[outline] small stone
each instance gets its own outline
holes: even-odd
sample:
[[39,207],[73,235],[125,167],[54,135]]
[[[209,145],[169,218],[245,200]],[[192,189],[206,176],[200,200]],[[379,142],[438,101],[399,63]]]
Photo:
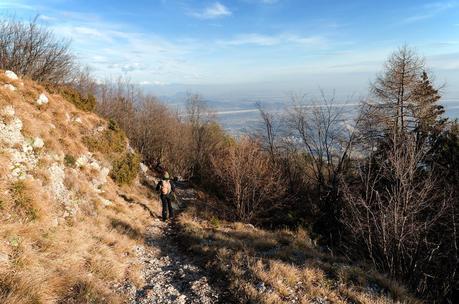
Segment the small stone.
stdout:
[[256,287],[258,291],[259,292],[263,293],[266,289],[264,282],[259,282]]
[[33,142],[32,146],[36,149],[40,149],[44,147],[44,142],[40,137],[36,137]]
[[2,115],[9,117],[14,117],[15,115],[15,111],[13,107],[14,106],[9,105],[5,107],[4,107],[2,111]]
[[48,99],[46,95],[42,93],[43,94],[40,94],[36,102],[39,105],[43,105],[48,103]]
[[9,90],[11,91],[15,91],[17,90],[16,87],[10,84],[4,84],[3,86],[4,88]]
[[17,74],[9,70],[7,70],[6,72],[5,70],[5,75],[9,78],[13,80],[17,80],[18,78],[18,76],[16,75]]
[[103,199],[101,200],[103,205],[107,207],[107,206],[111,206],[113,204],[112,201],[105,199]]
[[77,123],[82,124],[82,121],[80,117],[77,117],[73,120]]
[[101,167],[100,166],[97,162],[94,161],[90,163],[90,165],[94,170],[99,171],[100,171]]
[[148,168],[145,164],[141,162],[140,164],[140,168],[143,173],[146,174],[147,174],[148,170]]

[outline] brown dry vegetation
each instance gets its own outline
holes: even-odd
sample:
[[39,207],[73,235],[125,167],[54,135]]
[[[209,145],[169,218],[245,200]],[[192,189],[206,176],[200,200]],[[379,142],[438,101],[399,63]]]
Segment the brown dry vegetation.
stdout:
[[[185,213],[180,214],[179,223],[181,231],[181,240],[190,253],[200,257],[203,264],[228,280],[231,288],[238,296],[242,303],[293,303],[318,303],[322,300],[326,300],[330,303],[422,303],[408,293],[404,287],[382,275],[373,271],[369,265],[361,264],[351,265],[347,259],[321,251],[304,229],[268,231],[256,228],[251,225],[235,222],[227,222],[218,218],[218,203],[213,203],[201,194],[202,201],[190,205]],[[214,205],[214,209],[208,207]]]
[[[98,85],[87,71],[77,71],[68,45],[34,22],[24,23],[13,21],[0,21],[0,67],[16,71],[24,79],[11,81],[0,70],[0,109],[12,104],[23,125],[22,132],[28,142],[13,147],[16,152],[30,148],[36,137],[43,139],[46,146],[31,149],[38,162],[25,176],[25,180],[12,178],[11,151],[0,146],[0,290],[0,303],[86,303],[114,303],[124,300],[109,287],[127,278],[138,283],[133,246],[141,242],[148,216],[154,213],[145,203],[152,196],[136,179],[140,158],[152,168],[191,180],[217,196],[222,202],[191,206],[180,220],[182,236],[193,252],[208,258],[208,264],[226,276],[243,301],[270,303],[291,302],[294,298],[303,303],[320,303],[324,299],[336,303],[364,303],[417,302],[393,282],[373,272],[365,265],[348,265],[348,261],[364,259],[376,269],[390,274],[392,279],[404,281],[417,295],[436,303],[453,301],[458,291],[457,198],[459,142],[458,122],[449,122],[440,103],[441,91],[433,82],[422,59],[404,46],[388,59],[382,73],[372,85],[370,100],[362,101],[356,120],[348,126],[349,117],[335,105],[334,99],[324,96],[314,107],[294,98],[291,110],[276,117],[260,108],[264,129],[250,139],[234,139],[223,131],[199,95],[188,95],[185,115],[174,112],[152,95],[147,95],[127,81]],[[267,231],[223,220],[238,220],[266,227],[310,227],[315,239],[347,256],[346,260],[317,249],[304,230]],[[49,169],[56,165],[65,166],[64,188],[71,189],[73,197],[58,202],[49,189],[55,183]],[[98,162],[93,166],[78,165],[78,158],[90,151]],[[102,167],[111,168],[108,182],[96,185]],[[49,104],[37,105],[35,99],[47,90]],[[15,121],[9,113],[0,116],[3,125]],[[126,134],[140,155],[128,148]],[[88,111],[95,109],[107,121]],[[76,214],[69,214],[68,207],[76,210]],[[16,90],[11,90],[3,84],[13,85]],[[40,81],[43,86],[28,79]]]
[[[129,186],[118,187],[110,178],[102,188],[103,193],[97,195],[89,184],[93,172],[82,170],[83,179],[72,175],[76,158],[89,150],[83,139],[94,134],[94,130],[98,125],[107,126],[108,122],[91,113],[83,112],[58,95],[45,93],[49,99],[49,104],[37,106],[35,101],[40,93],[45,92],[44,88],[29,80],[11,81],[0,70],[0,84],[11,83],[18,89],[12,92],[0,86],[0,109],[12,104],[18,117],[24,122],[23,134],[26,138],[41,137],[46,144],[37,154],[41,157],[36,167],[31,173],[33,179],[13,180],[8,175],[10,170],[7,165],[9,156],[0,146],[0,253],[3,258],[0,262],[0,303],[10,304],[27,303],[120,303],[124,301],[124,296],[116,293],[112,285],[128,280],[138,285],[142,283],[134,249],[136,245],[143,243],[143,235],[151,215],[138,202],[142,202],[151,208],[151,212],[157,212],[156,202],[148,195],[149,191],[136,182]],[[51,155],[57,155],[63,159],[66,154],[65,185],[76,193],[78,200],[78,211],[75,216],[63,216],[63,205],[55,200],[47,189],[50,179],[47,169],[54,160]],[[125,192],[135,199],[129,203],[116,194]],[[96,152],[96,157],[104,164],[109,165],[111,160]],[[81,118],[82,124],[68,119],[68,115]],[[113,203],[107,206],[101,202],[101,196]],[[123,138],[124,149],[115,153],[126,153],[126,142]]]

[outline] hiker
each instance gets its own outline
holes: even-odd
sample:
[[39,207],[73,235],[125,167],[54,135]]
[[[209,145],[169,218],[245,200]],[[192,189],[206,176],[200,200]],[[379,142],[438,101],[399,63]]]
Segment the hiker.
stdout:
[[163,179],[157,184],[156,191],[160,191],[160,196],[162,204],[162,220],[165,221],[167,220],[167,214],[169,211],[169,217],[171,220],[174,216],[174,213],[172,205],[172,200],[174,199],[175,185],[170,181],[170,177],[168,173],[169,172],[165,172],[163,176]]

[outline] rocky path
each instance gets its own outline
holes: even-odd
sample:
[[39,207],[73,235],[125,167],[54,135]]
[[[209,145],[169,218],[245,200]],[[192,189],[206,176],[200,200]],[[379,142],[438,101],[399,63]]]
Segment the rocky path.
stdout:
[[152,223],[146,234],[145,245],[137,248],[138,253],[144,266],[143,273],[146,283],[143,287],[135,291],[135,295],[133,294],[132,303],[144,304],[148,303],[155,304],[169,303],[180,304],[194,304],[227,303],[227,299],[223,299],[223,295],[229,293],[224,288],[216,286],[210,282],[209,274],[204,270],[193,263],[192,259],[180,250],[175,237],[176,233],[176,229],[172,223],[164,223],[158,218],[153,218]]

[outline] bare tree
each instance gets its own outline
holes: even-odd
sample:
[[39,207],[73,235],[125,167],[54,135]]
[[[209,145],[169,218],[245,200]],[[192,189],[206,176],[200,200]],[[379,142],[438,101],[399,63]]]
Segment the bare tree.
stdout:
[[269,210],[279,203],[279,199],[285,195],[285,186],[279,169],[275,166],[273,166],[269,156],[262,151],[259,143],[245,137],[223,150],[221,154],[215,155],[212,159],[213,166],[221,189],[227,201],[233,205],[236,212],[236,218],[243,221],[248,222],[255,220],[256,216]]
[[[354,177],[348,177],[342,186],[344,205],[342,222],[348,230],[347,234],[357,251],[363,252],[361,245],[365,243],[366,253],[377,267],[388,272],[395,277],[402,278],[421,294],[429,294],[440,299],[450,292],[456,276],[457,262],[452,262],[452,257],[457,256],[457,247],[450,244],[457,244],[454,199],[455,187],[448,187],[442,175],[449,174],[450,170],[437,171],[436,166],[432,164],[445,147],[437,148],[436,142],[441,142],[443,137],[449,142],[449,149],[454,145],[446,137],[438,135],[443,132],[445,121],[441,116],[443,109],[438,103],[440,96],[425,73],[424,62],[412,51],[405,47],[392,54],[386,64],[383,76],[378,77],[372,89],[375,100],[363,104],[361,108],[364,118],[359,125],[360,135],[358,145],[361,158],[354,160]],[[449,160],[450,154],[446,153]]]
[[197,94],[193,94],[189,93],[186,102],[186,122],[189,126],[191,131],[191,144],[189,152],[192,160],[191,169],[191,174],[193,178],[202,181],[205,176],[211,174],[209,173],[210,165],[210,157],[216,150],[219,143],[224,137],[223,132],[217,123],[213,114],[201,96]]
[[71,54],[68,41],[57,39],[51,31],[38,25],[35,19],[27,23],[14,20],[6,20],[0,21],[0,69],[11,70],[21,76],[25,76],[37,81],[44,82],[60,83],[68,81],[71,76],[75,66],[74,60],[74,56]]
[[279,133],[275,125],[275,118],[273,114],[269,112],[264,109],[261,103],[257,103],[256,105],[260,114],[262,121],[262,126],[256,135],[257,137],[261,138],[261,142],[264,147],[268,152],[273,162],[277,162],[278,150]]
[[315,194],[318,201],[316,204],[320,211],[318,223],[322,232],[331,228],[337,231],[329,231],[331,240],[334,233],[338,233],[338,228],[341,206],[339,199],[340,176],[345,172],[356,136],[356,125],[359,119],[355,120],[347,113],[345,107],[335,104],[334,96],[329,98],[322,92],[321,104],[315,103],[305,103],[304,97],[294,101],[294,105],[287,121],[290,132],[289,136],[291,145],[296,145],[304,158],[303,165],[303,171],[315,189]]
[[425,158],[425,151],[417,148],[416,140],[414,135],[405,136],[403,144],[386,152],[384,161],[371,157],[368,163],[358,166],[357,171],[357,177],[351,186],[345,184],[343,193],[346,204],[344,211],[343,222],[358,245],[364,243],[368,253],[374,264],[395,277],[416,278],[435,275],[431,273],[423,273],[425,265],[439,253],[443,240],[432,237],[432,233],[437,229],[450,209],[449,195],[442,190],[433,173],[423,169],[423,162]]

